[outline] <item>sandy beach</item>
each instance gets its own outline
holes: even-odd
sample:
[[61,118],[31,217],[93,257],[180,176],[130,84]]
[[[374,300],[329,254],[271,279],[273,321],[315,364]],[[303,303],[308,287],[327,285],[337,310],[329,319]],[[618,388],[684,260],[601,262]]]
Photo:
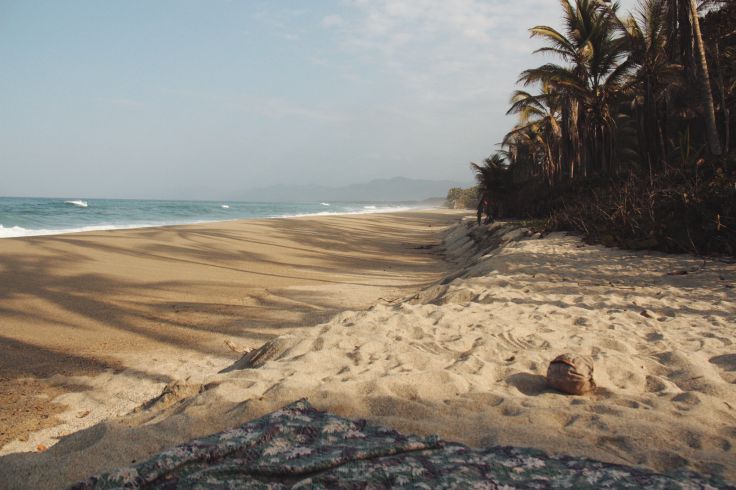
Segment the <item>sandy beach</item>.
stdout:
[[[473,446],[512,445],[644,467],[664,472],[686,469],[736,480],[736,349],[733,343],[736,265],[713,259],[618,250],[584,244],[577,237],[560,234],[539,237],[512,223],[479,228],[456,211],[238,222],[7,240],[0,241],[0,333],[3,353],[0,370],[2,400],[0,476],[10,488],[58,488],[97,472],[126,465],[189,439],[229,428],[306,396],[314,406],[343,416],[361,417],[405,432],[436,435]],[[543,378],[550,360],[566,351],[593,357],[597,390],[585,396],[567,396],[547,387]],[[244,356],[224,346],[227,339],[240,351],[254,350]]]
[[52,445],[59,437],[108,417],[122,415],[161,392],[164,385],[176,380],[197,379],[226,367],[240,356],[225,345],[226,339],[242,349],[260,346],[265,340],[324,322],[337,312],[349,309],[364,309],[384,299],[389,301],[436,280],[448,267],[427,248],[438,242],[440,229],[454,219],[452,213],[430,213],[324,217],[212,223],[197,225],[97,232],[0,240],[0,454]]

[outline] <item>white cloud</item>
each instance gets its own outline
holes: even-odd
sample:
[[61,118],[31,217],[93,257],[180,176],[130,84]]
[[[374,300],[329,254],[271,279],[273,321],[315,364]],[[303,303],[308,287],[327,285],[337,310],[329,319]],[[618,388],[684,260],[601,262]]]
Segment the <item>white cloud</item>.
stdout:
[[499,90],[506,93],[504,100],[511,93],[517,75],[524,67],[521,57],[528,62],[534,45],[529,41],[528,28],[541,23],[548,23],[560,15],[557,2],[524,0],[512,2],[497,0],[352,0],[351,5],[358,11],[358,19],[342,31],[345,48],[367,57],[397,78],[409,93],[425,108],[466,101],[483,104]]
[[334,15],[329,15],[324,17],[321,21],[321,25],[326,28],[331,28],[343,24],[343,20],[341,16],[332,14]]
[[293,41],[301,39],[302,30],[299,26],[299,22],[309,11],[302,9],[262,9],[255,12],[251,15],[251,19],[269,28],[275,36],[288,41]]
[[[353,52],[360,53],[392,74],[423,104],[441,104],[475,100],[479,105],[499,98],[498,91],[503,93],[502,99],[506,100],[513,90],[518,75],[522,70],[546,62],[542,56],[533,56],[531,52],[542,44],[529,38],[529,29],[536,25],[558,25],[562,12],[558,2],[553,0],[417,0],[350,0],[349,4],[358,12],[358,18],[342,31],[344,45]],[[625,0],[624,5],[629,6],[635,0]],[[505,108],[499,108],[499,114],[505,113]]]
[[397,154],[412,147],[411,161],[438,166],[454,162],[464,169],[466,161],[485,157],[513,125],[513,117],[504,115],[521,70],[544,64],[548,59],[531,53],[542,44],[529,36],[529,29],[537,25],[559,25],[562,12],[557,0],[372,0],[342,0],[350,9],[344,10],[341,24],[330,27],[346,54],[343,72],[360,73],[362,86],[367,94],[375,93],[375,105],[353,112],[347,127],[354,133],[373,134],[381,155]]

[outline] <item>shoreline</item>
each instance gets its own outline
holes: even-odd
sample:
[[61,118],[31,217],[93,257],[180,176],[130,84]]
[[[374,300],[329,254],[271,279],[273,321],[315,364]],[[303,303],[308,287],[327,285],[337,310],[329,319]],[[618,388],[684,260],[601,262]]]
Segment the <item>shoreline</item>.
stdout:
[[[17,453],[0,457],[0,473],[13,489],[27,484],[55,488],[99,472],[142,460],[163,449],[252,420],[302,397],[318,408],[346,417],[361,418],[408,433],[439,436],[474,447],[497,445],[538,448],[549,453],[587,457],[606,462],[645,467],[660,472],[694,471],[736,482],[736,356],[731,338],[736,309],[736,265],[704,262],[691,256],[609,249],[583,243],[577,238],[555,233],[541,239],[512,223],[478,228],[471,219],[449,226],[467,211],[447,212],[448,224],[422,244],[411,228],[383,229],[383,239],[393,243],[413,237],[411,250],[441,253],[447,265],[423,283],[369,303],[362,309],[338,308],[304,328],[295,328],[242,346],[257,351],[244,357],[233,352],[201,377],[176,376],[147,406],[121,418],[104,420],[92,428],[70,435],[43,453]],[[566,396],[547,387],[544,379],[547,363],[564,351],[592,356],[598,389],[586,396]],[[358,229],[373,237],[377,232],[375,218],[347,217],[333,219],[351,235]],[[361,264],[354,256],[329,273],[333,277]],[[299,307],[292,301],[279,306],[284,313]],[[407,213],[403,219],[421,219],[421,213]]]
[[[447,208],[436,206],[419,207],[405,206],[391,206],[359,211],[332,212],[328,211],[312,213],[304,213],[268,216],[238,217],[229,219],[156,223],[150,224],[110,225],[105,224],[84,226],[76,228],[50,229],[31,229],[15,226],[5,227],[0,223],[0,240],[7,239],[32,237],[37,236],[53,236],[101,231],[132,230],[151,228],[163,228],[192,225],[199,225],[211,223],[227,223],[243,221],[283,219],[333,216],[354,216],[376,214],[385,214],[409,212],[440,211]],[[20,228],[27,234],[15,235],[3,235],[2,232],[11,231]],[[244,203],[248,204],[261,204],[259,203]],[[205,202],[216,202],[214,201],[201,201]]]

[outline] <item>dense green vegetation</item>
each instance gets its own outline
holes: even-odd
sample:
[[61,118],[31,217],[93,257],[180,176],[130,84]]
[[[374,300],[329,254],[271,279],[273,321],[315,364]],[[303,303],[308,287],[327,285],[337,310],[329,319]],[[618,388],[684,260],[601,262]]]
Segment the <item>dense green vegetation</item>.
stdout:
[[655,248],[670,251],[736,254],[736,156],[733,131],[736,96],[736,1],[642,0],[636,13],[621,13],[617,4],[596,0],[561,0],[563,27],[561,31],[545,26],[532,27],[530,35],[545,42],[539,51],[553,60],[520,73],[519,82],[524,87],[513,94],[508,113],[518,115],[518,122],[505,137],[499,150],[479,165],[472,164],[481,192],[488,192],[500,215],[521,218],[546,218],[548,229],[572,229],[584,233],[589,239],[632,248]]
[[447,207],[457,209],[474,208],[477,206],[479,197],[479,190],[478,185],[467,189],[457,188],[451,188],[448,192],[445,203]]

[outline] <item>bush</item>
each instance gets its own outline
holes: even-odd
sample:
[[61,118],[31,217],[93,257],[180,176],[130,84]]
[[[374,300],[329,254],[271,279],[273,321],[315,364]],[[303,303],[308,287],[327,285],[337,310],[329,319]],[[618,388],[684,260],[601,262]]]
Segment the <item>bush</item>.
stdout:
[[448,192],[446,199],[445,205],[450,208],[455,209],[474,209],[476,208],[479,195],[478,186],[465,189],[459,188],[451,188]]
[[604,185],[576,185],[551,200],[547,230],[575,230],[582,233],[589,241],[632,249],[656,249],[668,252],[717,253],[736,255],[736,176],[720,167],[708,173],[698,169],[690,175],[684,172],[675,172],[659,175],[651,180],[633,174],[622,180],[609,182]]

